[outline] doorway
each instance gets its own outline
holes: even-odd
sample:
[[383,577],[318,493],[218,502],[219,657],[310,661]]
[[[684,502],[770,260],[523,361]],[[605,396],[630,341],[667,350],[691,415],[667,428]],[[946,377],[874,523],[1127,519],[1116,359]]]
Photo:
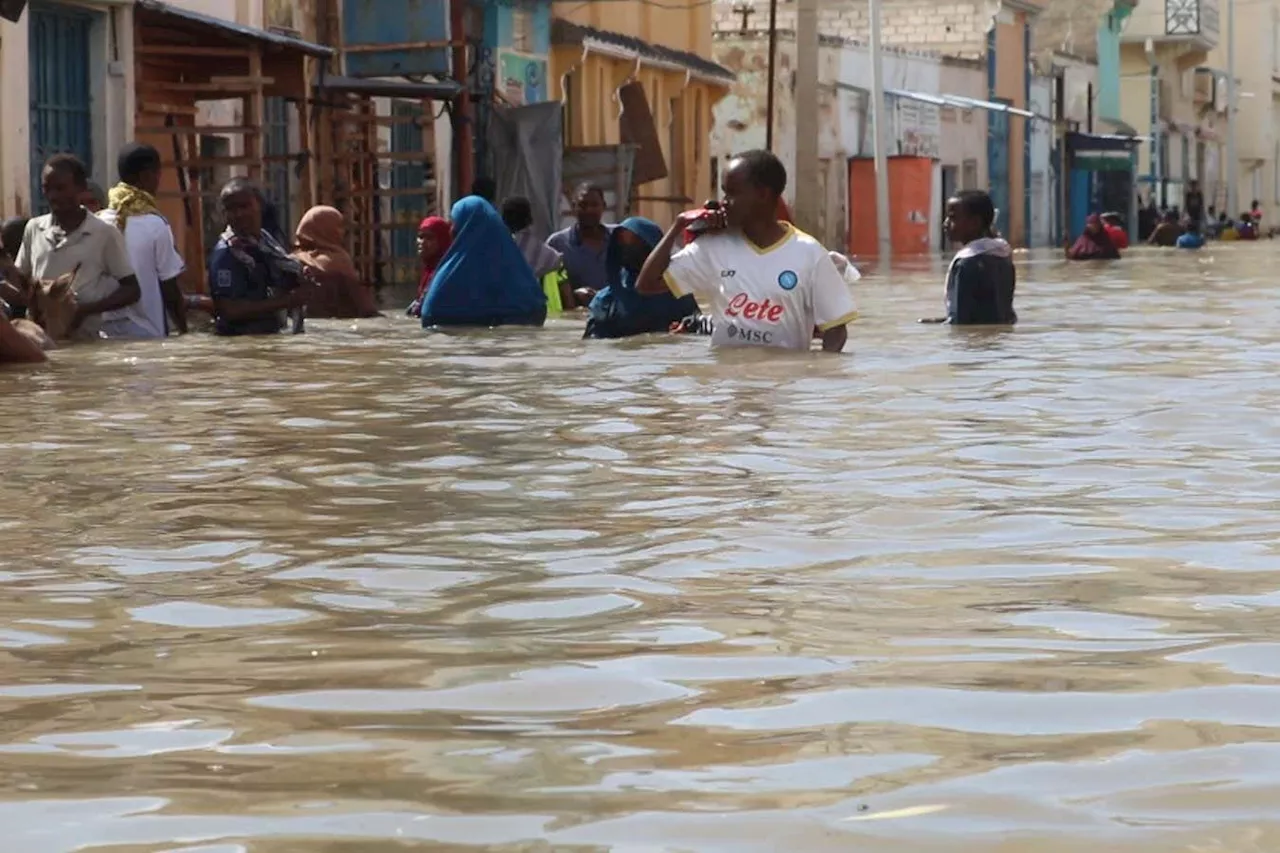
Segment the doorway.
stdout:
[[56,153],[72,153],[92,171],[92,94],[90,73],[91,33],[94,22],[93,13],[54,4],[33,4],[28,11],[30,70],[30,173],[32,210],[38,214],[47,212],[41,188],[41,176],[44,162]]
[[959,167],[944,165],[941,168],[941,211],[938,219],[940,234],[940,244],[944,247],[948,246],[948,237],[946,231],[946,210],[947,200],[955,195],[959,188]]

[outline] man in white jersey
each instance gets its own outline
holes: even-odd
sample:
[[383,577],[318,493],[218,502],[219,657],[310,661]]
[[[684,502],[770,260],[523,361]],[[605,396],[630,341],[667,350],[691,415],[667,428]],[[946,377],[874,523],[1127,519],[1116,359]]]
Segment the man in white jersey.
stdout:
[[123,233],[141,291],[141,299],[126,308],[103,315],[102,334],[109,338],[154,339],[166,337],[172,328],[181,334],[187,331],[185,301],[177,282],[185,267],[183,260],[176,250],[174,236],[168,222],[159,210],[155,195],[159,188],[162,161],[158,151],[150,145],[131,143],[122,148],[118,158],[119,183],[108,192],[109,207],[98,213],[98,217]]
[[847,325],[856,315],[850,289],[820,242],[776,217],[777,204],[786,184],[786,170],[776,156],[766,151],[750,151],[732,158],[722,180],[722,214],[711,221],[712,233],[705,233],[676,253],[671,254],[684,230],[706,214],[700,210],[681,214],[647,260],[637,280],[637,291],[654,295],[669,288],[678,298],[689,294],[710,302],[714,321],[712,346],[756,346],[808,351],[816,327],[826,352],[840,352],[847,341]]

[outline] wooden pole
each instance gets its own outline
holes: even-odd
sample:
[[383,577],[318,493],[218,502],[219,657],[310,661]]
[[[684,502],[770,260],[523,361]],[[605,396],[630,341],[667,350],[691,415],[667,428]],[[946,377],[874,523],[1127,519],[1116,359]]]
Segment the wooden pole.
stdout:
[[450,0],[450,38],[452,42],[452,66],[453,78],[463,87],[454,102],[453,117],[453,141],[455,168],[458,184],[454,189],[454,198],[460,198],[470,192],[475,175],[473,110],[470,96],[465,23],[467,6],[466,0]]
[[778,0],[770,0],[769,10],[767,74],[766,109],[766,149],[773,151],[773,142],[775,99],[777,36],[777,6]]

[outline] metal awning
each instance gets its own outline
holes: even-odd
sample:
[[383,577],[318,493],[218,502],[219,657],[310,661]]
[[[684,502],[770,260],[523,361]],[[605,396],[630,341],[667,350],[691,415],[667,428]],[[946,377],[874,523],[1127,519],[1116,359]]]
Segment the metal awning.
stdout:
[[180,7],[162,0],[136,0],[136,9],[140,20],[163,27],[173,34],[181,33],[198,46],[207,41],[210,33],[215,33],[233,42],[249,42],[265,47],[295,50],[314,57],[327,59],[333,57],[335,52],[332,48],[280,33],[252,27]]
[[1025,118],[1053,122],[1050,117],[1044,116],[1003,103],[981,100],[953,94],[931,94],[894,89],[886,89],[885,94],[900,98],[960,109],[981,109],[987,111],[1004,113]]
[[316,92],[332,92],[377,97],[400,98],[422,100],[453,101],[462,90],[461,84],[451,80],[441,81],[415,82],[400,80],[388,80],[372,78],[355,78],[337,75],[322,75],[315,84]]

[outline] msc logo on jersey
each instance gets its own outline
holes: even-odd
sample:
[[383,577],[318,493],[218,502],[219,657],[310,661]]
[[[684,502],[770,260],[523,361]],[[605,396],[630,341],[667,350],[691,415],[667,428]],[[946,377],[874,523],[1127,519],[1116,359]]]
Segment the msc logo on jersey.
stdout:
[[720,278],[732,278],[736,276],[736,270],[732,269],[722,269],[720,272]]
[[786,291],[790,291],[796,288],[798,284],[798,276],[794,271],[786,270],[779,274],[777,281],[779,286]]

